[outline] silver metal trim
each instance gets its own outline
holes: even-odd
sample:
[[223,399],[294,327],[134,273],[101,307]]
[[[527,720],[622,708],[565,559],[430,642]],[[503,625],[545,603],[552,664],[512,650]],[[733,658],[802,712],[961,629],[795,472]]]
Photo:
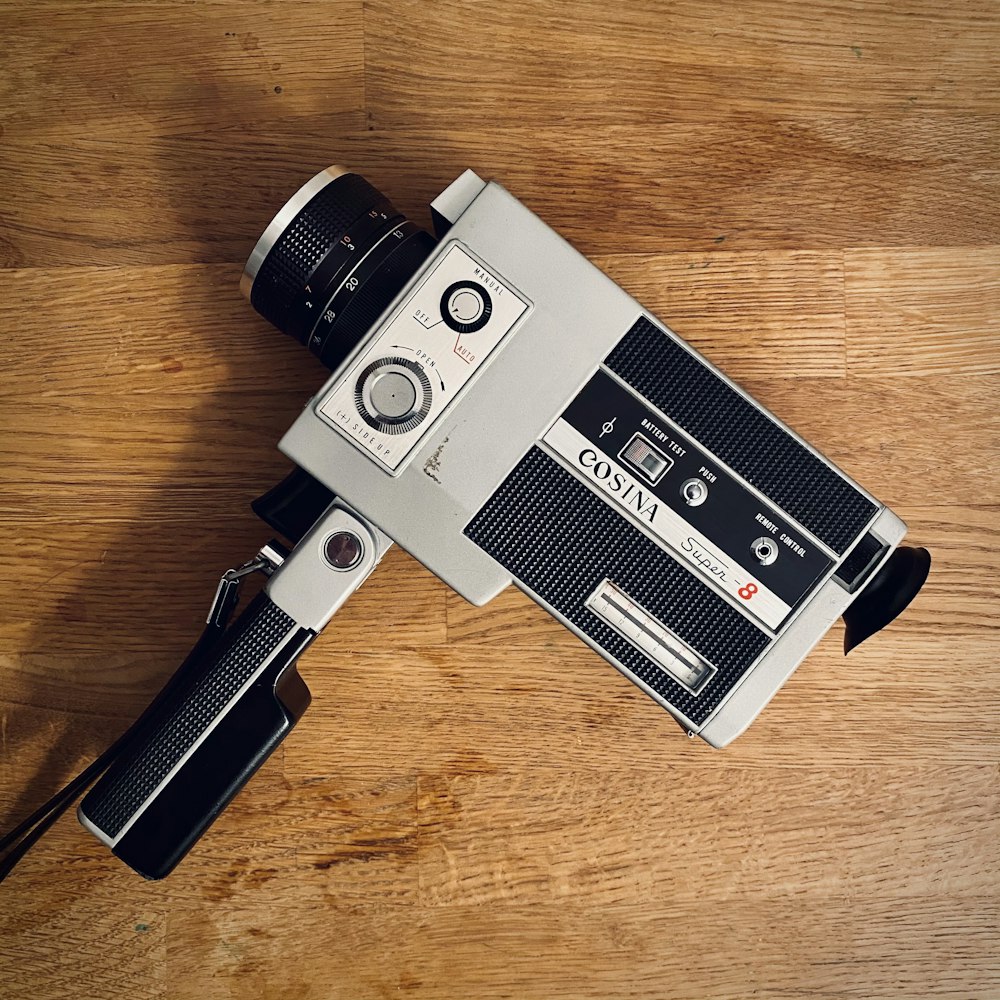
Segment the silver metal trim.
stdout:
[[536,603],[551,616],[624,676],[676,720],[686,732],[692,732],[698,735],[700,728],[679,709],[632,671],[580,627],[569,619],[519,579],[513,578],[511,584]]
[[218,714],[210,722],[126,822],[114,837],[109,838],[108,834],[99,832],[93,823],[82,812],[82,804],[78,812],[78,818],[83,826],[93,833],[112,850],[130,830],[158,796],[199,748],[230,711],[300,628],[298,623],[294,622],[272,651],[246,680]]
[[[605,577],[584,602],[584,606],[668,676],[696,697],[704,690],[707,683],[717,673],[717,667],[680,638],[656,616],[610,579]],[[659,655],[644,648],[617,623],[603,611],[599,602],[601,598],[636,624],[641,630],[654,637],[667,652],[690,668],[695,669],[700,665],[708,669],[695,685],[685,681],[676,670],[663,660]],[[608,592],[609,588],[620,594],[662,631],[663,639],[655,635],[650,627],[616,604]],[[692,665],[689,660],[697,661]]]
[[266,561],[268,565],[262,567],[262,571],[269,576],[283,565],[286,556],[281,553],[274,547],[276,543],[272,541],[262,546],[258,553],[258,558]]
[[[375,568],[392,543],[376,527],[336,500],[297,545],[281,570],[273,575],[264,587],[269,599],[301,626],[319,634],[344,603],[358,588]],[[338,570],[326,559],[325,550],[327,539],[341,529],[357,536],[362,545],[362,558],[349,569]]]
[[461,216],[486,187],[487,183],[470,169],[466,170],[433,200],[430,205],[432,212],[437,214],[450,225],[455,224]]
[[81,802],[78,806],[76,811],[78,822],[90,833],[106,846],[113,849],[115,843],[112,838],[93,823],[86,815],[83,811],[83,806]]
[[261,266],[280,236],[299,212],[309,201],[332,181],[351,171],[337,165],[332,165],[317,174],[299,188],[288,200],[274,217],[257,242],[247,260],[240,281],[240,291],[249,300],[253,284]]

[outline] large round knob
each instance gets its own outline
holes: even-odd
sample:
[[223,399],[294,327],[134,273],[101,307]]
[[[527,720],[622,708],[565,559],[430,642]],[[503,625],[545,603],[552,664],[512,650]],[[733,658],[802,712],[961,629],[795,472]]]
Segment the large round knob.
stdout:
[[402,434],[418,426],[430,410],[432,398],[431,384],[422,366],[410,359],[392,356],[379,359],[366,366],[359,376],[355,388],[355,403],[359,413],[368,425],[385,434]]
[[492,301],[487,289],[475,281],[457,281],[447,287],[442,296],[440,306],[442,317],[447,325],[461,334],[476,332],[484,327],[488,321],[492,312]]

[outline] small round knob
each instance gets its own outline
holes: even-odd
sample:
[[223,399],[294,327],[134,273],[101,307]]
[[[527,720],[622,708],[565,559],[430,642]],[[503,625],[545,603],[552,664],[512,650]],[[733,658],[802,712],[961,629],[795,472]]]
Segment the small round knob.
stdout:
[[385,419],[396,421],[403,420],[414,411],[417,398],[417,389],[407,374],[394,370],[376,372],[368,392],[374,410]]
[[387,434],[401,434],[413,429],[425,418],[431,407],[432,395],[431,384],[422,366],[410,359],[392,356],[379,359],[368,365],[359,375],[355,389],[355,404],[360,415],[370,427]]
[[484,327],[488,321],[492,312],[492,300],[486,288],[475,282],[466,280],[453,283],[446,288],[441,299],[440,307],[443,320],[451,328],[461,334],[476,332]]

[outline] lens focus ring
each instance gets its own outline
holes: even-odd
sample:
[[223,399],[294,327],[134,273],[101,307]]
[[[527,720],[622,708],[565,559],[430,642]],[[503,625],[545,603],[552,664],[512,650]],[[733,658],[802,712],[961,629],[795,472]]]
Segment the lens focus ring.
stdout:
[[261,315],[280,329],[285,330],[284,321],[296,298],[316,267],[353,222],[383,198],[380,193],[358,174],[344,174],[332,180],[307,203],[280,235],[262,263],[251,288],[250,299],[253,306]]

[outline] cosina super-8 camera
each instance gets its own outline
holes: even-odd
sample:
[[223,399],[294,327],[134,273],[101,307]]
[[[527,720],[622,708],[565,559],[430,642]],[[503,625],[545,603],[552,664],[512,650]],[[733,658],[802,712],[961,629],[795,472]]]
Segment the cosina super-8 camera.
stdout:
[[292,546],[272,542],[241,570],[226,574],[213,614],[219,617],[241,572],[258,568],[270,575],[263,591],[145,718],[140,732],[80,806],[80,820],[132,867],[151,878],[168,872],[294,724],[309,702],[295,660],[395,541],[473,604],[483,605],[513,583],[666,709],[688,732],[722,748],[743,731],[837,618],[846,617],[848,649],[892,620],[920,589],[930,564],[925,549],[897,548],[906,528],[902,521],[698,354],[500,186],[466,171],[432,203],[435,237],[399,215],[386,198],[358,175],[331,167],[300,188],[269,226],[248,260],[242,286],[257,311],[318,355],[333,372],[279,444],[297,470],[254,507]]

